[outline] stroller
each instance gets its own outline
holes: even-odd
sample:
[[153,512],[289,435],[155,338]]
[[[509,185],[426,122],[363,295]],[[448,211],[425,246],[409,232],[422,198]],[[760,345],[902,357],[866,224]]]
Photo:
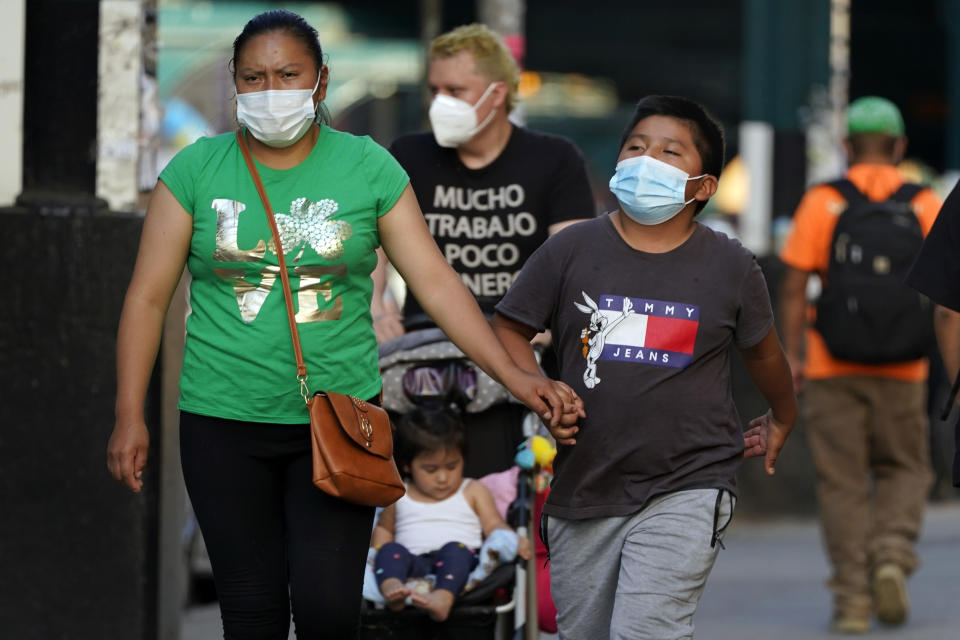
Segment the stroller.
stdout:
[[[432,621],[424,611],[410,607],[398,612],[376,606],[369,600],[363,601],[360,640],[481,640],[538,637],[535,562],[535,555],[529,563],[519,559],[514,563],[502,564],[472,590],[459,596],[447,620],[441,623]],[[516,402],[508,391],[472,364],[466,357],[438,328],[428,328],[412,332],[381,345],[380,362],[383,378],[383,405],[394,419],[420,406],[450,402],[466,413],[480,412],[504,403]],[[534,540],[536,528],[532,524],[534,469],[491,469],[483,470],[491,474],[481,479],[481,473],[472,473],[481,482],[493,477],[499,488],[492,491],[500,506],[510,503],[505,520],[521,535]],[[525,420],[524,431],[533,433],[540,421],[531,415]]]

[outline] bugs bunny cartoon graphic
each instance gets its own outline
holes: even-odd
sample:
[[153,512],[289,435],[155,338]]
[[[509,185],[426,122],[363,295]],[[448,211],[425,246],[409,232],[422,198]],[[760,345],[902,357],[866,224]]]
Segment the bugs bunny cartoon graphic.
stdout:
[[602,353],[606,338],[610,332],[633,312],[633,305],[629,297],[624,296],[622,314],[611,320],[608,316],[601,313],[597,304],[585,292],[581,292],[587,306],[574,301],[574,305],[583,313],[590,314],[589,329],[583,329],[581,333],[581,339],[589,337],[586,341],[587,350],[585,355],[587,364],[583,377],[586,388],[591,389],[602,381],[596,375],[597,361]]

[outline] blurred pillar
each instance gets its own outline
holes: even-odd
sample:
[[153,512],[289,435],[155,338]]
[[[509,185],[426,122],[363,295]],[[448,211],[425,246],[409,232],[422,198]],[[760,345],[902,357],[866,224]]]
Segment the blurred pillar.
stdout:
[[741,160],[747,169],[747,187],[746,208],[739,215],[739,230],[741,240],[746,247],[758,255],[763,255],[769,251],[770,247],[771,208],[772,204],[774,135],[774,128],[767,122],[754,120],[741,123],[739,130],[739,143]]
[[138,170],[140,121],[140,95],[142,68],[142,40],[143,6],[139,0],[100,0],[97,119],[96,192],[113,210],[134,210],[138,197],[139,189]]
[[520,66],[524,64],[525,48],[525,0],[480,0],[478,7],[479,20],[501,36]]
[[741,219],[741,230],[751,241],[750,249],[762,255],[770,250],[769,218],[791,214],[806,186],[806,153],[803,114],[816,87],[826,92],[829,82],[829,54],[830,0],[799,0],[787,3],[776,3],[765,0],[744,0],[743,94],[744,132],[763,131],[750,126],[753,122],[767,123],[773,130],[772,153],[753,153],[754,160],[773,164],[765,167],[746,165],[750,182],[765,178],[773,183],[769,188],[751,185],[751,193],[757,193],[764,201],[750,201]]
[[421,111],[421,130],[430,130],[428,115],[429,105],[432,99],[426,80],[427,66],[429,62],[428,55],[432,40],[440,34],[443,21],[443,0],[420,0],[420,36],[426,65],[422,71],[421,91],[423,107]]
[[77,210],[92,211],[106,208],[106,202],[95,198],[97,103],[97,78],[99,7],[97,1],[31,0],[26,4],[24,73],[23,188],[17,202],[44,212]]
[[6,151],[3,168],[0,172],[0,206],[12,203],[22,188],[22,159],[20,153],[22,145],[23,115],[23,100],[25,24],[25,8],[26,0],[9,0],[4,6],[3,19],[0,23],[0,60],[5,61],[0,67],[0,139],[4,140]]
[[[526,50],[525,25],[525,13],[526,5],[525,0],[480,0],[478,6],[479,20],[501,36],[517,63],[519,68],[523,69]],[[522,103],[516,105],[510,116],[510,120],[521,127],[525,122]]]
[[[140,62],[130,59],[115,67],[98,44],[100,30],[118,13],[138,12],[141,0],[102,2],[95,0],[31,0],[23,4],[23,141],[9,152],[22,155],[22,189],[15,206],[0,208],[0,221],[9,238],[0,257],[0,267],[7,278],[5,312],[0,314],[0,385],[4,390],[3,427],[0,431],[0,568],[0,636],[24,640],[129,638],[151,640],[158,637],[158,591],[159,471],[164,461],[156,434],[145,476],[145,492],[135,495],[111,479],[105,468],[106,443],[114,422],[116,324],[136,253],[143,215],[108,209],[108,201],[98,197],[98,104],[101,70],[112,72]],[[146,418],[155,435],[159,421],[159,384],[155,380],[147,391]],[[126,56],[129,39],[124,31],[119,55]],[[127,109],[126,96],[115,99],[117,109]]]
[[850,19],[851,0],[831,0],[829,36],[829,86],[830,132],[838,147],[840,146],[839,141],[846,137],[846,110],[849,100],[850,58]]

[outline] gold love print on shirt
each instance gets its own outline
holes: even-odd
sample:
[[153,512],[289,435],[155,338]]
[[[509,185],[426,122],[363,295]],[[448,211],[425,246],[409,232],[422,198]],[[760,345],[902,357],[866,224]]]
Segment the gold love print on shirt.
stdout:
[[253,262],[262,260],[266,252],[266,243],[261,238],[253,249],[243,250],[238,247],[238,231],[240,214],[247,208],[244,204],[233,200],[218,198],[212,201],[211,206],[217,213],[216,246],[213,256],[214,260],[228,262]]
[[[298,250],[293,262],[297,262],[308,245],[324,258],[330,260],[340,258],[343,253],[343,242],[352,236],[352,227],[348,222],[330,219],[338,209],[338,203],[327,198],[315,204],[305,198],[298,198],[291,203],[290,215],[279,214],[275,216],[285,254]],[[300,277],[299,287],[294,291],[297,301],[296,321],[300,323],[336,320],[340,318],[343,310],[342,297],[333,295],[334,280],[346,278],[347,270],[345,263],[336,265],[295,266],[292,275]],[[246,205],[229,199],[214,199],[211,204],[217,215],[216,246],[212,258],[219,262],[254,262],[263,260],[267,249],[276,254],[273,238],[267,243],[261,238],[253,249],[242,250],[238,245],[238,233],[240,214],[244,212]],[[214,269],[215,273],[233,287],[242,322],[249,323],[256,319],[264,302],[273,289],[279,274],[279,266],[265,265],[260,269],[220,267]]]
[[[343,242],[352,236],[352,226],[344,221],[330,219],[338,211],[338,204],[330,199],[324,199],[314,203],[302,196],[291,203],[290,214],[276,214],[275,218],[285,255],[297,248],[301,249],[294,261],[302,255],[303,249],[306,245],[311,246],[319,255],[328,260],[335,260],[341,257],[343,252]],[[268,246],[272,252],[277,253],[272,237]]]

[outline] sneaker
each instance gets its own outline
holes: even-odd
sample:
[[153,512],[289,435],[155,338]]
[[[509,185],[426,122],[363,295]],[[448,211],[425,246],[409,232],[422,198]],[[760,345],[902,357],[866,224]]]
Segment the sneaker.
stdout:
[[835,611],[830,627],[832,632],[846,634],[866,634],[870,629],[870,622],[869,615],[850,612]]
[[906,620],[909,610],[909,600],[906,585],[906,579],[903,571],[897,564],[887,563],[879,566],[874,573],[872,586],[875,609],[878,620],[886,624],[895,625],[901,624]]

